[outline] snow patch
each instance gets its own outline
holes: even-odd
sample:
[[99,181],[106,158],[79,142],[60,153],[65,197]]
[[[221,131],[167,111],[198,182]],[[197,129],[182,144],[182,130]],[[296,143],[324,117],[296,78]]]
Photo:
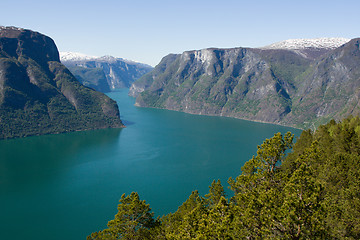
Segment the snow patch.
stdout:
[[114,57],[109,55],[101,56],[102,57],[96,56],[90,56],[82,53],[74,52],[70,52],[62,51],[64,52],[59,52],[60,56],[60,60],[63,62],[70,61],[76,62],[83,61],[92,61],[107,62],[112,63],[117,61],[121,61],[127,63],[125,64],[135,65],[152,68],[151,66],[146,64],[131,60],[123,59],[124,58]]
[[260,48],[261,49],[280,49],[297,50],[311,48],[331,49],[335,49],[350,41],[352,39],[342,38],[317,38],[315,39],[291,39],[279,42]]
[[85,54],[74,52],[59,52],[60,56],[60,60],[63,61],[86,61],[96,59],[99,57],[95,56],[89,56]]
[[1,26],[0,24],[0,31],[3,30],[11,30],[22,31],[26,29],[12,26]]

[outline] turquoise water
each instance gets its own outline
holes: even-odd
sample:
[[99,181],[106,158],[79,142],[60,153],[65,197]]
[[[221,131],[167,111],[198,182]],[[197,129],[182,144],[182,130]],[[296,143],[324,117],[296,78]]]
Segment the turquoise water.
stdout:
[[206,194],[213,179],[220,179],[226,187],[227,178],[239,176],[241,166],[256,153],[256,147],[266,138],[271,138],[275,132],[293,131],[298,137],[300,130],[273,125],[257,123],[227,118],[192,115],[172,111],[133,107],[134,99],[127,96],[127,89],[107,94],[118,102],[122,118],[127,127],[123,129],[110,129],[0,141],[0,239],[8,240],[26,239],[47,240],[68,239],[85,239],[90,233],[104,228],[108,220],[112,219],[117,211],[116,207],[122,194],[137,191],[141,198],[149,203],[156,216],[176,211],[177,207],[196,189],[202,194]]

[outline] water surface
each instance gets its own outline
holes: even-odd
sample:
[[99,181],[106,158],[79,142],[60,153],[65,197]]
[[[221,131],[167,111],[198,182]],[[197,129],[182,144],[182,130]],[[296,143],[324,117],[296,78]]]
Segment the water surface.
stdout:
[[133,107],[134,99],[127,96],[127,89],[107,94],[118,102],[122,118],[127,127],[123,129],[109,129],[0,141],[0,224],[1,240],[34,239],[38,240],[83,239],[92,232],[102,229],[117,212],[116,207],[122,194],[137,191],[141,198],[149,203],[156,216],[176,211],[177,207],[196,189],[202,194],[206,194],[213,179],[220,179],[226,187],[227,178],[239,176],[241,166],[256,153],[256,147],[266,138],[272,137],[274,133],[290,131],[299,136],[300,130],[268,124],[257,123],[228,118],[192,115],[172,111]]

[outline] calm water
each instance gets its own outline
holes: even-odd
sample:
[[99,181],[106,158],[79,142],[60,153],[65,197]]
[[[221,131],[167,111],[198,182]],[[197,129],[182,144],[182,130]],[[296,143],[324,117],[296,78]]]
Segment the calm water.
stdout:
[[192,115],[164,110],[139,108],[133,107],[134,99],[127,96],[127,90],[122,90],[108,95],[118,101],[123,121],[128,127],[124,129],[110,129],[0,141],[0,239],[8,240],[27,239],[42,240],[85,239],[87,235],[105,227],[108,220],[112,219],[117,212],[116,207],[122,194],[136,191],[148,202],[157,216],[176,211],[177,207],[189,196],[192,190],[198,189],[201,194],[206,194],[213,179],[220,179],[227,187],[227,178],[239,175],[241,166],[256,153],[256,147],[265,139],[280,131],[284,133],[289,130],[299,136],[299,130],[273,125],[256,123],[227,118]]

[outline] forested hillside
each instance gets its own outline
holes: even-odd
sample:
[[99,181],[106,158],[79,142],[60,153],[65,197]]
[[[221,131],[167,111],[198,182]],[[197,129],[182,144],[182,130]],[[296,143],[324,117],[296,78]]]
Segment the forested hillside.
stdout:
[[276,49],[237,48],[225,49],[212,48],[185,52],[177,55],[171,54],[165,57],[153,70],[132,84],[129,94],[136,97],[136,106],[169,109],[194,114],[224,116],[254,121],[272,123],[304,129],[310,128],[315,130],[317,126],[328,123],[331,119],[340,120],[350,115],[358,115],[360,111],[360,73],[359,69],[360,57],[360,39],[353,39],[345,44],[334,49],[312,48],[306,48],[302,50]]
[[338,123],[332,120],[328,124],[320,126],[314,133],[310,130],[304,131],[294,145],[291,132],[284,135],[278,133],[258,146],[257,155],[248,161],[241,169],[241,174],[234,179],[230,178],[228,182],[233,193],[231,197],[227,196],[220,181],[214,181],[209,188],[209,193],[201,197],[197,191],[193,191],[189,197],[176,211],[160,218],[155,219],[150,207],[144,200],[140,200],[139,195],[134,192],[127,196],[123,195],[118,206],[118,212],[113,220],[109,221],[108,228],[88,236],[88,240],[93,239],[360,239],[360,117],[350,117]]
[[24,29],[12,27],[0,27],[0,139],[23,137],[38,135],[107,128],[123,128],[117,103],[104,94],[83,86],[76,79],[65,66],[60,63],[58,49],[52,39],[40,33]]

